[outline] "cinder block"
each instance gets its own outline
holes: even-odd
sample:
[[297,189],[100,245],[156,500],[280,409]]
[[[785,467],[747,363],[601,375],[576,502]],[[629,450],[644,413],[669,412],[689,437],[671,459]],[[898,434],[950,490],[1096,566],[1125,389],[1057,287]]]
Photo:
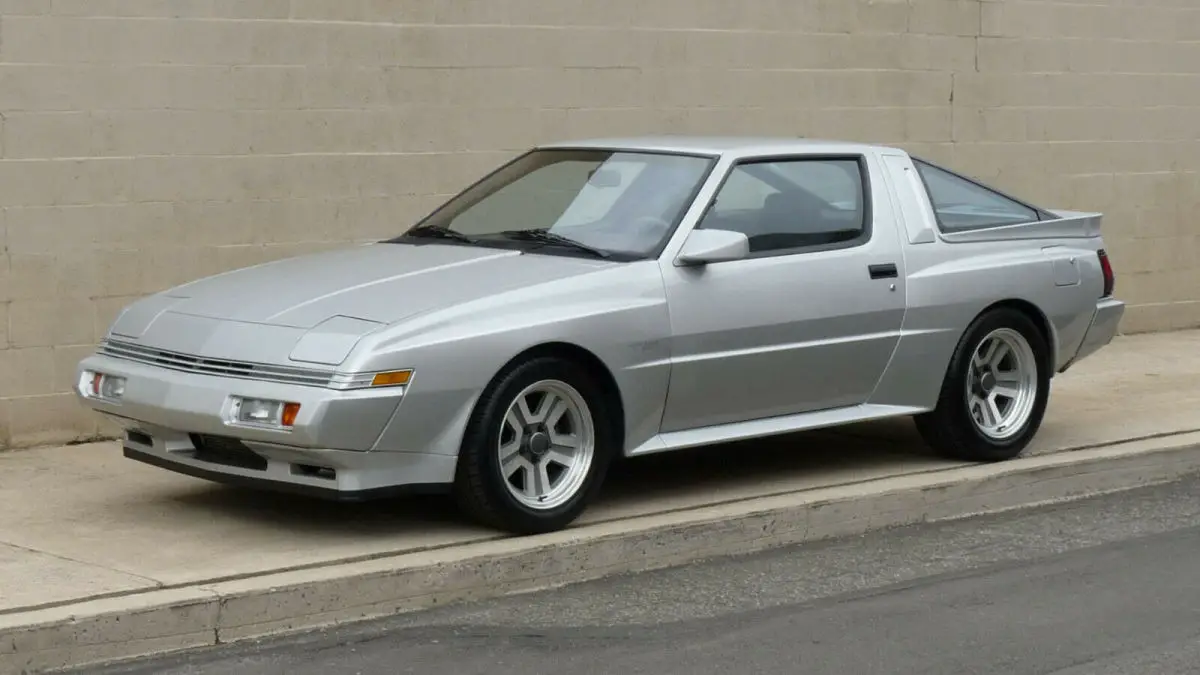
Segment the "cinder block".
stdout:
[[[1072,68],[1072,56],[1074,45],[1068,41],[1048,39],[1034,39],[1018,37],[985,37],[978,38],[976,42],[978,71],[983,72],[1024,73],[1055,73],[1070,72]],[[1076,72],[1091,72],[1087,70]]]
[[291,0],[291,18],[299,20],[351,21],[389,23],[433,23],[437,9],[445,3],[435,0],[407,0],[400,2],[392,0]]
[[[1194,298],[1185,302],[1173,303],[1169,328],[1173,330],[1186,330],[1200,327],[1200,300]],[[1194,279],[1192,283],[1196,283]]]
[[865,33],[874,34],[890,34],[903,33],[912,29],[911,18],[912,8],[910,0],[875,0],[864,2],[856,0],[856,2],[837,2],[839,15],[844,6],[857,5],[857,14],[848,17],[838,16],[842,21],[849,19],[850,30],[857,34]]
[[93,258],[95,283],[94,287],[100,296],[120,296],[143,295],[153,291],[145,281],[145,269],[144,264],[158,254],[157,247],[146,249],[117,250],[109,251],[97,251]]
[[0,15],[38,15],[51,13],[52,0],[0,0]]
[[70,345],[55,347],[53,352],[54,362],[54,381],[53,386],[56,393],[73,393],[78,384],[76,379],[79,362],[91,354],[94,350],[94,345],[89,338],[84,344]]
[[[820,26],[821,32],[840,32],[849,33],[857,31],[860,24],[860,14],[864,12],[864,3],[857,1],[850,2],[845,0],[817,0],[817,8],[821,21]],[[709,4],[725,4],[723,3],[705,3]]]
[[76,345],[90,342],[94,320],[94,306],[89,298],[59,298],[46,300],[14,300],[9,305],[9,338],[12,348],[39,347],[51,347],[57,345]]
[[901,141],[906,142],[912,141],[921,142],[947,142],[952,140],[953,130],[953,114],[950,106],[931,106],[927,107],[911,107],[903,109],[904,121],[904,134]]
[[393,72],[397,70],[410,70],[401,66],[389,68],[381,66],[348,66],[340,68],[324,66],[312,66],[295,70],[295,76],[299,78],[300,94],[300,107],[319,109],[337,109],[342,108],[365,109],[406,103],[404,99],[389,97],[390,90],[388,84]]
[[131,157],[151,155],[231,155],[247,154],[256,149],[258,138],[254,136],[252,126],[253,112],[232,110],[189,110],[160,109],[156,110],[128,110],[95,112],[88,115],[93,127],[91,141],[93,155]]
[[40,158],[23,160],[0,160],[0,204],[18,206],[82,205],[100,203],[116,203],[128,201],[130,197],[129,171],[130,163],[127,159],[104,160],[73,158]]
[[[206,82],[214,92],[214,102],[207,105],[178,105],[179,108],[217,109],[230,108],[237,110],[289,110],[305,107],[305,82],[309,68],[304,66],[263,66],[242,64],[234,66],[231,70],[219,72],[220,81]],[[342,103],[315,107],[334,109],[346,106]]]
[[42,300],[58,298],[80,298],[91,297],[95,294],[96,274],[95,260],[97,256],[92,252],[73,252],[66,251],[55,254],[9,254],[8,282],[0,298],[11,300]]
[[48,395],[17,398],[9,401],[9,447],[19,447],[59,444],[91,439],[96,435],[98,419],[96,413],[82,406],[73,393],[58,393]]
[[981,29],[981,7],[985,4],[979,0],[911,0],[907,28],[908,32],[928,34],[960,36],[979,36]]
[[0,149],[4,158],[45,158],[86,157],[92,155],[92,127],[91,114],[87,111],[72,111],[68,112],[13,112],[5,115],[3,121],[3,137],[0,141]]
[[1029,140],[1026,122],[1027,111],[1022,108],[984,108],[954,105],[952,111],[952,140],[959,142],[976,142],[986,140],[1005,142],[1023,142]]
[[340,0],[336,2],[330,2],[326,0],[291,0],[290,18],[299,20],[314,21],[368,21],[373,18],[368,8],[373,4],[371,0]]
[[54,358],[53,349],[49,347],[15,348],[10,347],[0,351],[0,399],[13,398],[18,400],[22,397],[47,395],[54,391]]
[[1123,334],[1134,334],[1167,330],[1171,328],[1173,321],[1173,309],[1171,305],[1165,304],[1142,304],[1128,306],[1120,324],[1120,329]]
[[536,21],[536,12],[514,14],[513,9],[519,9],[509,0],[458,0],[457,2],[437,4],[432,17],[440,25],[474,25],[478,24],[499,25],[510,23],[518,25]]
[[210,12],[213,17],[224,19],[287,19],[291,15],[293,0],[208,0],[207,4],[211,5]]
[[[268,21],[254,21],[244,23],[247,34],[249,52],[247,60],[238,62],[268,65],[320,65],[329,61],[329,44],[330,26],[324,24]],[[207,23],[196,23],[213,33],[225,35],[224,25],[229,22]],[[225,57],[217,58],[214,50],[212,62],[224,62]]]
[[164,202],[146,202],[68,206],[11,207],[7,211],[9,253],[16,255],[86,255],[97,249],[139,249],[177,226],[171,220],[171,205]]
[[[50,5],[54,15],[93,17],[184,17],[205,17],[211,15],[213,0],[175,0],[167,4],[159,0],[45,0],[45,4]],[[255,5],[262,4],[254,0],[246,0],[246,4]]]

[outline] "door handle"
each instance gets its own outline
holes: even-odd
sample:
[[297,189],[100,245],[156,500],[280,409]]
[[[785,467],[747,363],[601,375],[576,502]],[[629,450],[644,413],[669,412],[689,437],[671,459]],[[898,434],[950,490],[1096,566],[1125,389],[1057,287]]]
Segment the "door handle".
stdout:
[[868,268],[871,279],[896,278],[898,275],[898,270],[896,264],[892,263],[880,264],[869,265]]

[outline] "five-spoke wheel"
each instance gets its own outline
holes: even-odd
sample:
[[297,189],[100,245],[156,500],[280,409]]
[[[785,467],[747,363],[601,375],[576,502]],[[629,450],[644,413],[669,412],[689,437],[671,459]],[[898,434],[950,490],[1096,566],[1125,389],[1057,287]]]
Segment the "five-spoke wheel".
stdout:
[[554,508],[572,497],[587,477],[595,452],[594,425],[586,402],[578,391],[563,381],[545,380],[530,385],[517,395],[509,408],[500,428],[497,443],[502,474],[512,496],[527,507],[540,510]]
[[1047,340],[1031,318],[1015,308],[1002,307],[988,311],[975,320],[964,333],[950,361],[936,408],[915,418],[919,432],[934,450],[945,456],[972,461],[997,461],[1017,456],[1025,448],[1041,424],[1048,398],[1051,360]]
[[521,535],[562,529],[576,519],[594,496],[619,445],[619,420],[614,419],[609,395],[586,368],[571,360],[552,355],[521,360],[502,371],[483,393],[470,418],[459,455],[455,491],[462,509],[483,523]]
[[972,356],[966,390],[970,412],[980,432],[992,439],[1002,440],[1020,431],[1032,412],[1038,391],[1038,363],[1029,342],[1017,331],[1010,328],[998,328],[987,335],[979,344]]

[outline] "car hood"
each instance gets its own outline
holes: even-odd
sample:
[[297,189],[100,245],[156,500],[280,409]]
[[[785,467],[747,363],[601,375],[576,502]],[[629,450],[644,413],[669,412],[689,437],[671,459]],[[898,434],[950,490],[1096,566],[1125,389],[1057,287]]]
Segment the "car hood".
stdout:
[[548,283],[602,269],[615,263],[567,256],[528,254],[513,250],[440,244],[418,245],[382,243],[291,258],[237,270],[191,282],[165,292],[170,312],[200,317],[309,329],[332,317],[338,316],[388,324],[425,312],[532,285]]

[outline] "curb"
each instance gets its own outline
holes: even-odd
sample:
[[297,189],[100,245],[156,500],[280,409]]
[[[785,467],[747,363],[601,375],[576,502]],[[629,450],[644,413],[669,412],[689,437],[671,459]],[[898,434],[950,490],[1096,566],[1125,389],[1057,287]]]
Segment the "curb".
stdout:
[[1200,472],[1200,431],[989,464],[952,467],[940,471],[892,477],[667,513],[593,524],[544,535],[484,541],[454,547],[188,587],[150,591],[0,616],[0,673],[37,672],[109,662],[166,652],[276,635],[411,611],[463,600],[492,597],[683,564],[716,556],[745,554],[798,543],[923,522],[954,519],[1074,499],[1160,483]]

